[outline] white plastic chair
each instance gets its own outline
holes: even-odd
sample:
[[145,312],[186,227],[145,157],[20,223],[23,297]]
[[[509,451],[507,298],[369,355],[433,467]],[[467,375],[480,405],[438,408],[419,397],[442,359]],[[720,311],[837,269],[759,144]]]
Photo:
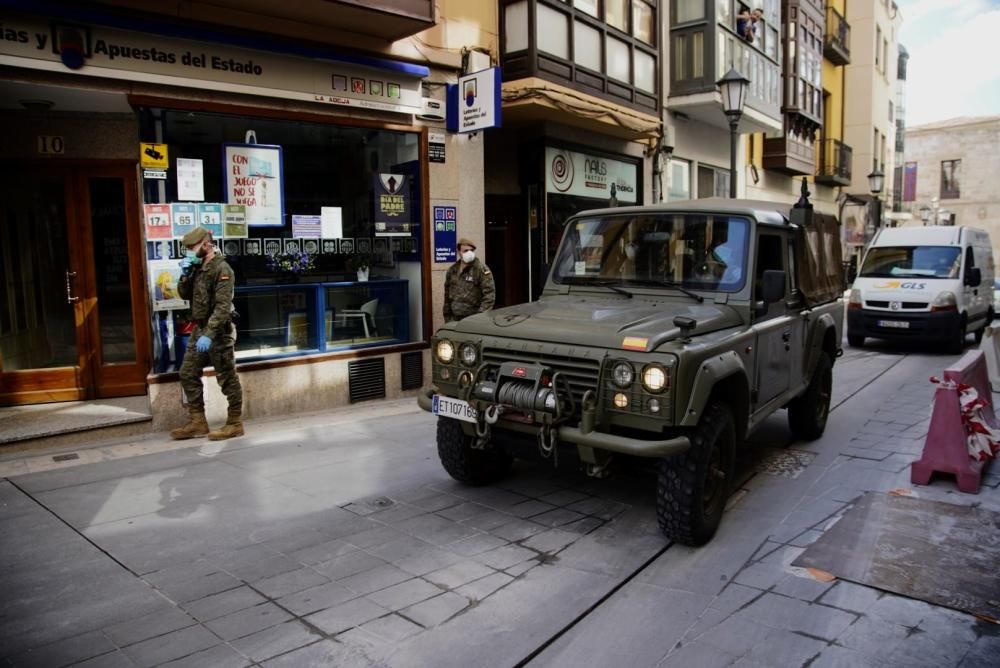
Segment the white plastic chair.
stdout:
[[[379,300],[376,298],[364,303],[359,309],[343,309],[337,314],[339,319],[345,324],[347,318],[361,318],[364,330],[365,338],[369,338],[373,335],[377,335],[377,329],[375,323],[375,317]],[[372,326],[369,329],[369,320]]]

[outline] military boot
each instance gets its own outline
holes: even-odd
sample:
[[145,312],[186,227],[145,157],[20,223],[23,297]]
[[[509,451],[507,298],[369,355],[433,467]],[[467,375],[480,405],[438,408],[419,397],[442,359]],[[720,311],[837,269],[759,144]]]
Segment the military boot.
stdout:
[[184,440],[204,436],[209,434],[209,428],[203,408],[189,408],[190,420],[188,424],[182,427],[172,430],[170,433],[171,438],[177,440]]
[[208,438],[213,441],[222,440],[244,435],[244,430],[241,418],[241,410],[237,409],[236,410],[230,409],[226,423],[221,429],[209,433]]

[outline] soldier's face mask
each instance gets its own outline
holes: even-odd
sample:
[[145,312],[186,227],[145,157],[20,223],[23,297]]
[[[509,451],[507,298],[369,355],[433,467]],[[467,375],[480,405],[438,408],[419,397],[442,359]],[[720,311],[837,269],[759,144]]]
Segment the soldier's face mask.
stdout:
[[472,250],[467,250],[461,253],[461,257],[463,262],[467,264],[473,262],[475,258],[475,252]]
[[193,266],[201,263],[202,257],[193,249],[185,249],[185,258],[189,260]]

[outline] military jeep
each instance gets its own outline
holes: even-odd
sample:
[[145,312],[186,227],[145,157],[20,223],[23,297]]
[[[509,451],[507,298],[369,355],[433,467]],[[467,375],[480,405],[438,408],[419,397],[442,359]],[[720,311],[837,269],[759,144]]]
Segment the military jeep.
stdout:
[[421,407],[437,415],[437,447],[443,467],[454,479],[474,485],[489,483],[509,473],[514,458],[532,457],[580,464],[589,475],[604,476],[617,457],[644,458],[657,472],[656,508],[659,525],[668,538],[689,545],[705,544],[717,530],[734,476],[735,447],[773,412],[786,407],[789,426],[796,437],[814,440],[822,435],[829,414],[834,360],[842,353],[843,283],[839,233],[835,219],[814,212],[805,195],[793,206],[742,200],[709,199],[648,206],[585,211],[569,219],[539,301],[495,310],[444,325],[432,339],[432,385],[418,396]]

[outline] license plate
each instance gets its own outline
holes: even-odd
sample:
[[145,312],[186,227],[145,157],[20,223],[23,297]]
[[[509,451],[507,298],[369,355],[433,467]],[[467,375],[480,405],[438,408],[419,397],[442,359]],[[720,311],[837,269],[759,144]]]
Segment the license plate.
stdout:
[[910,323],[906,321],[878,320],[878,327],[889,328],[895,328],[904,329],[909,328]]
[[463,400],[434,394],[432,401],[432,412],[436,415],[442,416],[473,423],[477,421],[477,411],[467,402]]

